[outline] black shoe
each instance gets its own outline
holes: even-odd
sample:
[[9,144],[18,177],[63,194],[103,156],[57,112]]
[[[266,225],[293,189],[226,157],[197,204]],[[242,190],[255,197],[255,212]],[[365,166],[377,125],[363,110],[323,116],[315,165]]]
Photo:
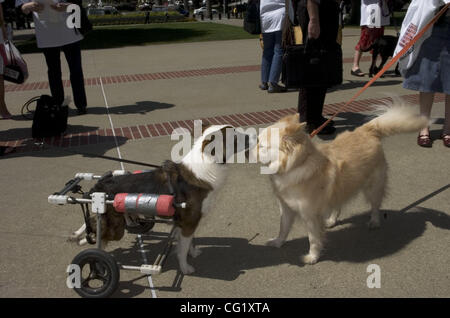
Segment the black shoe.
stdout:
[[267,90],[268,89],[268,85],[265,81],[265,83],[261,83],[259,86],[260,89],[263,90]]
[[287,91],[286,87],[281,86],[275,83],[269,83],[268,88],[268,93],[276,93],[285,92]]
[[78,115],[82,115],[87,114],[87,108],[85,107],[83,108],[79,108],[77,109],[77,113]]

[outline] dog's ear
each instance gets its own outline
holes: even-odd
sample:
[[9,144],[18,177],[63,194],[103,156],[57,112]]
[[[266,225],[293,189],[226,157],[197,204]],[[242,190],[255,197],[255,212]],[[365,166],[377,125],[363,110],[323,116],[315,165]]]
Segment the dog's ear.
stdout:
[[[203,135],[206,130],[207,129],[211,126],[213,125],[208,122],[203,120],[201,120],[201,135]],[[200,136],[195,136],[196,130],[198,126],[197,127],[195,122],[194,125],[194,129],[190,131],[191,136],[193,137],[197,137],[198,138]]]
[[[203,140],[201,150],[202,154],[204,154],[204,150],[208,144],[209,144],[214,141],[215,136],[213,135],[208,139]],[[215,156],[215,149],[213,149],[211,153],[211,155]]]
[[286,116],[280,119],[279,122],[292,123],[298,123],[299,121],[299,113],[294,113],[296,114]]
[[202,134],[204,133],[206,129],[210,127],[211,125],[210,123],[202,120],[202,125],[201,130],[202,128]]
[[[226,126],[218,130],[214,131],[204,136],[204,140],[202,141],[202,145],[201,149],[203,155],[205,151],[205,148],[212,142],[214,142],[216,137],[221,138],[222,138],[222,148],[223,146],[222,152],[224,156],[224,163],[225,161],[226,150],[225,148],[227,144],[227,140],[226,139],[228,134],[227,133],[227,129],[232,129],[232,126]],[[211,151],[210,155],[214,156],[216,155],[215,146]],[[235,136],[233,133],[233,137]]]

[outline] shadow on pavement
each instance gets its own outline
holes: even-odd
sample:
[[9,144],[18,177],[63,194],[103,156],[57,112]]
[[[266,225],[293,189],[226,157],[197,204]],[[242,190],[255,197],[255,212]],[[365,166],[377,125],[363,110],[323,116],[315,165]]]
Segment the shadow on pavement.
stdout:
[[[350,112],[343,112],[338,114],[338,116],[334,119],[335,123],[336,131],[334,134],[328,135],[317,135],[317,137],[323,140],[331,141],[335,139],[337,134],[341,133],[345,131],[352,131],[357,128],[368,122],[374,118],[375,118],[375,115],[371,115],[360,113],[354,112],[356,113]],[[324,114],[329,117],[333,114]]]
[[[99,127],[79,126],[72,126],[68,125],[68,130],[66,134],[62,139],[54,140],[44,140],[44,144],[38,144],[31,137],[31,128],[18,128],[0,132],[0,142],[19,140],[24,140],[14,151],[4,156],[0,156],[0,159],[7,159],[21,157],[29,157],[54,158],[78,155],[81,155],[87,159],[91,159],[104,160],[100,158],[95,158],[95,155],[103,155],[111,149],[113,149],[126,143],[128,138],[121,136],[106,136],[96,135],[90,137],[86,136],[79,136],[78,134],[97,130]],[[90,144],[96,147],[90,147],[89,153],[77,148],[87,146]],[[59,144],[59,146],[55,146],[51,143]],[[90,140],[91,137],[96,140]],[[70,134],[77,134],[73,136]]]
[[[417,207],[409,212],[386,210],[380,212],[388,217],[383,218],[381,229],[375,230],[369,230],[367,223],[369,219],[369,213],[354,216],[341,220],[335,228],[327,231],[327,241],[326,248],[319,262],[340,262],[363,263],[394,254],[400,251],[418,237],[422,236],[429,222],[435,227],[446,230],[450,230],[450,216],[443,212],[421,207]],[[203,237],[195,238],[195,244],[202,249],[202,254],[194,259],[189,257],[188,262],[194,266],[196,271],[192,276],[220,280],[231,281],[235,280],[247,270],[288,264],[294,266],[306,266],[300,262],[300,256],[307,253],[309,246],[308,238],[304,236],[290,240],[281,248],[250,244],[249,240],[241,238],[211,237]],[[141,265],[141,256],[135,247],[119,248],[111,253],[118,261],[128,265]],[[121,282],[116,297],[137,295],[147,289],[129,282]],[[146,249],[150,251],[149,260],[153,260],[164,245],[164,241],[153,244],[147,244]],[[162,287],[154,287],[160,290],[176,292],[181,290],[180,276],[179,272],[172,286]],[[178,262],[173,252],[164,268],[165,272],[174,270],[178,272]],[[273,233],[264,233],[267,239],[277,234],[279,224],[273,224]],[[125,293],[119,291],[124,289],[128,291]],[[440,190],[448,190],[447,186]],[[294,232],[290,235],[295,236]]]
[[[140,114],[144,115],[152,111],[159,109],[165,109],[174,107],[176,105],[167,103],[152,101],[140,101],[130,105],[113,106],[108,108],[110,114]],[[88,107],[88,114],[102,115],[107,114],[107,109],[104,107]]]
[[[328,89],[328,93],[336,91],[346,90],[351,89],[360,88],[364,86],[370,79],[370,78],[367,80],[358,81],[350,80],[344,80],[344,83],[338,86]],[[403,80],[386,80],[384,81],[376,81],[370,86],[390,86],[402,84]]]
[[[14,141],[17,140],[32,139],[32,121],[30,121],[29,127],[21,128],[14,128],[2,131],[0,131],[0,142]],[[72,134],[85,133],[98,130],[100,128],[93,126],[73,125],[67,124],[66,136]]]

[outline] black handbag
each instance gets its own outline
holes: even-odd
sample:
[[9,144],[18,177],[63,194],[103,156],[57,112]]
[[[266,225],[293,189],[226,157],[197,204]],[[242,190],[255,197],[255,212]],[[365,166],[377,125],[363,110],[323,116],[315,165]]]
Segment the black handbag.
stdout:
[[[282,44],[284,51],[282,62],[282,81],[287,88],[329,87],[341,84],[343,79],[342,52],[341,46],[336,42],[327,36],[325,41],[321,40],[322,36],[318,39],[311,39],[307,37],[307,29],[309,18],[307,15],[306,3],[303,3],[300,11],[301,17],[295,19],[294,23],[301,27],[304,44],[296,44],[295,37],[294,26],[289,18],[288,7],[291,0],[286,0],[286,11],[283,29],[283,39]],[[326,1],[322,0],[320,9],[325,19],[334,15],[337,4],[333,1]]]
[[32,131],[32,138],[42,138],[49,137],[58,136],[62,134],[66,131],[67,127],[68,111],[68,106],[64,105],[57,104],[51,96],[47,95],[42,95],[37,99],[37,103],[33,118]]
[[245,31],[251,34],[260,34],[261,32],[260,8],[260,1],[258,0],[250,0],[248,3],[247,9],[244,15],[243,27]]
[[298,45],[289,45],[285,47],[285,51],[283,56],[282,69],[282,81],[287,88],[329,87],[341,84],[343,79],[342,76],[343,71],[342,66],[342,50],[340,45],[336,43],[323,48],[318,41],[308,39],[306,44]]

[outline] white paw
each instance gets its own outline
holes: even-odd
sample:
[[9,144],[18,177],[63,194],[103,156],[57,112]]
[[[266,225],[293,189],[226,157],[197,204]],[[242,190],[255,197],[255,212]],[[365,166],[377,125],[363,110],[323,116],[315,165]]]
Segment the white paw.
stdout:
[[184,264],[180,264],[180,268],[181,272],[185,275],[188,275],[194,273],[195,271],[194,267],[193,267],[190,265],[186,263]]
[[325,220],[325,224],[326,228],[331,228],[335,226],[337,222],[338,221],[334,218],[330,218],[332,217],[329,218]]
[[378,220],[373,220],[371,219],[368,223],[369,230],[370,229],[378,229],[380,226],[380,221]]
[[79,241],[78,240],[78,245],[81,246],[86,245],[88,242],[86,238],[83,239]]
[[301,259],[303,263],[312,265],[318,262],[319,256],[310,253],[310,254],[305,255],[301,257]]
[[266,245],[269,246],[280,248],[285,242],[285,241],[279,238],[273,238],[275,239],[271,239],[266,242]]
[[199,248],[195,247],[191,249],[190,248],[189,254],[191,257],[195,258],[202,254],[202,250]]

